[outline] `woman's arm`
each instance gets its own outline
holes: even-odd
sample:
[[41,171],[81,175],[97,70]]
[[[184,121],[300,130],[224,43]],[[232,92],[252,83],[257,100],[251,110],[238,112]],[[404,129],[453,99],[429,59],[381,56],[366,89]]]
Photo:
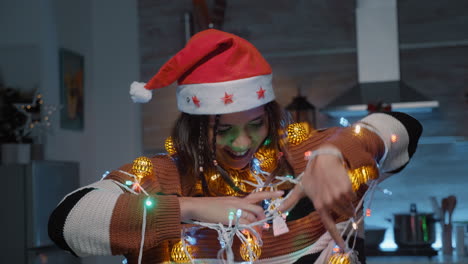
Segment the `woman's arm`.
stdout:
[[[324,225],[341,247],[343,243],[338,237],[335,226],[335,222],[329,212],[334,212],[340,215],[351,217],[354,211],[353,203],[357,197],[352,188],[349,171],[368,167],[370,172],[375,168],[376,172],[378,166],[382,173],[378,179],[380,181],[392,174],[397,172],[404,168],[415,151],[418,140],[422,132],[422,127],[418,121],[408,115],[394,112],[396,113],[378,113],[369,115],[351,127],[330,129],[320,132],[299,146],[292,147],[293,167],[300,171],[302,167],[304,172],[301,186],[296,186],[290,199],[284,203],[280,209],[290,208],[302,197],[307,196],[313,203],[315,208],[320,215]],[[313,160],[304,160],[304,150],[312,150],[315,154]],[[378,173],[374,173],[373,178],[379,177]]]
[[154,246],[166,239],[172,239],[180,237],[180,213],[178,197],[174,195],[152,195],[153,206],[146,206],[145,202],[148,197],[143,194],[136,195],[124,190],[115,180],[106,179],[87,186],[67,195],[52,213],[49,220],[49,236],[58,246],[78,256],[97,255],[120,255],[139,249],[142,235],[143,223],[145,228],[145,249]]

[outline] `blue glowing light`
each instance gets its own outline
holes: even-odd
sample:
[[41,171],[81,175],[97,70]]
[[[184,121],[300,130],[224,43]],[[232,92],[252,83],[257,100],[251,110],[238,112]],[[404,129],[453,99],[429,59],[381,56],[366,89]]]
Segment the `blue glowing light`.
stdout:
[[347,127],[350,126],[350,122],[346,119],[347,118],[341,117],[339,122],[341,126],[342,125],[343,127]]

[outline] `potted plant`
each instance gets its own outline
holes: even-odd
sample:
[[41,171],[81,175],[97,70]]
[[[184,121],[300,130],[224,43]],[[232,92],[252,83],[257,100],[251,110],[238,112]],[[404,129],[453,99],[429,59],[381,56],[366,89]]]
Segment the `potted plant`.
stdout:
[[31,135],[32,130],[30,126],[31,122],[30,118],[39,114],[40,116],[40,106],[31,106],[25,110],[18,108],[18,104],[25,105],[29,104],[24,104],[28,99],[29,95],[20,92],[16,89],[0,84],[0,138],[2,163],[28,163],[30,159],[31,145],[33,143],[33,139]]

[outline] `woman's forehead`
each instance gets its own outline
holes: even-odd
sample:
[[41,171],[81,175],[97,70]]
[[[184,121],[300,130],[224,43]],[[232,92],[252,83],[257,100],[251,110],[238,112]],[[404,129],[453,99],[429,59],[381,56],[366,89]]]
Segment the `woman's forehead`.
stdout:
[[[265,111],[264,106],[258,106],[260,107],[253,108],[245,111],[239,112],[220,115],[220,124],[225,124],[223,123],[232,124],[238,124],[247,123],[264,115],[265,115]],[[211,122],[214,122],[214,116],[211,116],[210,119]]]

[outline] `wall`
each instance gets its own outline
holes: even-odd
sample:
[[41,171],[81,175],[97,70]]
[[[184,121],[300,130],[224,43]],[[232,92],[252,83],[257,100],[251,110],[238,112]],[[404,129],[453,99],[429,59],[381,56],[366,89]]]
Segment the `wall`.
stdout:
[[[0,1],[0,31],[3,35],[0,39],[0,68],[6,85],[21,87],[25,92],[37,86],[44,97],[46,104],[59,105],[59,65],[58,48],[63,47],[82,54],[85,60],[84,108],[85,122],[82,132],[60,129],[57,112],[52,118],[52,128],[45,139],[45,158],[51,160],[72,160],[80,162],[80,184],[85,185],[100,179],[102,174],[132,160],[141,154],[141,127],[139,106],[132,103],[128,95],[129,83],[139,79],[139,67],[136,1],[115,1],[108,0],[94,1],[48,0],[39,1],[28,0]],[[122,257],[90,257],[82,259],[84,264],[120,263]]]
[[[423,94],[440,102],[440,108],[433,113],[414,115],[422,122],[425,129],[419,148],[410,164],[404,171],[381,184],[381,188],[387,188],[394,192],[391,197],[378,192],[373,203],[374,214],[366,220],[368,224],[388,227],[388,246],[392,247],[391,224],[386,220],[396,213],[408,212],[410,203],[417,203],[421,212],[432,212],[428,196],[434,196],[439,200],[451,194],[457,195],[459,201],[453,215],[455,221],[468,221],[468,199],[466,178],[468,169],[468,105],[465,97],[467,78],[468,58],[468,2],[461,0],[446,2],[398,1],[399,23],[400,66],[401,76],[404,81]],[[278,100],[285,107],[296,94],[299,86],[304,94],[317,108],[322,108],[357,82],[356,44],[354,15],[355,1],[248,1],[227,2],[224,30],[237,34],[251,41],[264,55],[272,66],[274,73],[273,80]],[[139,0],[140,20],[141,70],[143,81],[148,80],[167,59],[183,46],[184,40],[183,13],[192,10],[190,1],[179,2]],[[145,152],[152,153],[162,150],[177,112],[174,86],[155,92],[157,99],[143,107],[143,137]],[[320,127],[338,126],[338,120],[320,113],[318,117]],[[210,5],[214,1],[206,1]]]

